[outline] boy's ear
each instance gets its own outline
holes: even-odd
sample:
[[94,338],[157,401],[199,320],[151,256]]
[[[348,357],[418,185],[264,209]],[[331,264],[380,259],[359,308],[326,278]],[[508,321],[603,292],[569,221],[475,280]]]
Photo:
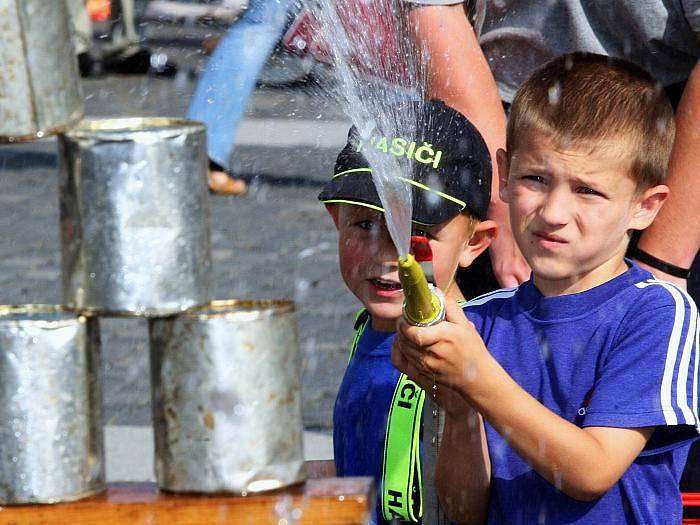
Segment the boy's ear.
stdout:
[[498,226],[494,220],[486,220],[478,223],[475,228],[471,238],[465,247],[459,261],[459,266],[465,268],[471,265],[474,260],[484,251],[488,248],[497,235]]
[[331,216],[334,223],[337,229],[339,228],[339,206],[336,204],[325,204],[326,208],[328,212]]
[[670,189],[665,185],[657,185],[648,189],[639,196],[636,205],[636,209],[633,214],[630,223],[629,229],[638,230],[642,230],[648,227],[653,221],[669,195]]
[[507,187],[508,179],[509,163],[506,151],[500,148],[496,151],[496,156],[499,178],[499,197],[503,202],[508,202]]

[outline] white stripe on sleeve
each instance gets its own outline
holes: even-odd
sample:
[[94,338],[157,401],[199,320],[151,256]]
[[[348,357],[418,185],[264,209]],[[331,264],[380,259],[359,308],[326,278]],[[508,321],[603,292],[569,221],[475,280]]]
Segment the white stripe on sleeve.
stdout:
[[[693,390],[692,411],[688,402],[687,381],[689,365],[697,330],[697,309],[692,300],[688,300],[691,310],[691,319],[689,319],[689,329],[683,342],[681,342],[683,327],[685,320],[685,301],[683,297],[685,293],[670,283],[656,280],[651,280],[635,284],[639,288],[644,288],[651,285],[659,285],[666,289],[674,299],[675,305],[675,314],[674,323],[668,345],[660,395],[662,408],[667,425],[678,425],[678,418],[673,405],[673,378],[678,358],[678,352],[681,347],[683,348],[679,365],[678,377],[676,383],[676,404],[682,413],[685,424],[697,425],[696,410],[697,380],[694,384]],[[694,378],[697,379],[697,358],[695,364]]]
[[477,297],[467,302],[464,306],[474,306],[484,304],[494,299],[503,298],[503,299],[511,297],[515,294],[518,288],[517,287],[513,288],[502,289],[490,292]]
[[700,359],[700,326],[696,325],[695,340],[694,370],[692,397],[692,408],[696,418],[696,428],[700,429],[700,418],[698,418],[698,362]]
[[677,381],[676,390],[676,394],[677,402],[683,413],[686,424],[696,426],[697,422],[696,415],[694,411],[694,404],[691,399],[692,410],[688,403],[687,383],[690,366],[690,360],[694,349],[695,335],[697,331],[697,308],[694,302],[690,301],[690,312],[689,327],[685,339]]

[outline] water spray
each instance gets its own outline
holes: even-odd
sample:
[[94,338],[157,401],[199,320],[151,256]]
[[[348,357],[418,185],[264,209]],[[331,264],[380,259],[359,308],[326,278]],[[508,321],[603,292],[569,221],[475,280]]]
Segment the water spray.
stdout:
[[[411,324],[417,326],[429,326],[437,324],[445,319],[444,299],[434,291],[433,256],[426,236],[411,236],[411,252],[399,258],[399,279],[404,291],[403,317]],[[423,475],[423,523],[441,523],[445,520],[439,506],[435,486],[434,467],[437,463],[437,456],[444,423],[444,416],[437,402],[437,384],[433,378],[433,385],[427,393],[423,410],[424,431],[423,435],[424,449],[423,462],[424,466]]]
[[400,257],[398,262],[399,268],[399,277],[404,293],[405,299],[403,309],[404,318],[411,324],[417,326],[431,326],[444,320],[445,314],[444,300],[435,291],[433,283],[432,260],[432,253],[427,238],[423,236],[411,236],[411,243],[412,252]]

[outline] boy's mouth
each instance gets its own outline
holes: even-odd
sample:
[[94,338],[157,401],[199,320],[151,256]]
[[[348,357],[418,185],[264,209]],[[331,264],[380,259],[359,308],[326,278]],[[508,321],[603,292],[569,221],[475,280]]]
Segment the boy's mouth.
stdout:
[[565,244],[567,241],[563,238],[557,235],[552,234],[548,234],[542,231],[537,231],[533,233],[537,239],[543,241],[552,243],[556,243]]
[[369,280],[374,286],[381,290],[390,291],[397,291],[402,289],[401,285],[399,282],[387,280],[379,278],[374,278]]

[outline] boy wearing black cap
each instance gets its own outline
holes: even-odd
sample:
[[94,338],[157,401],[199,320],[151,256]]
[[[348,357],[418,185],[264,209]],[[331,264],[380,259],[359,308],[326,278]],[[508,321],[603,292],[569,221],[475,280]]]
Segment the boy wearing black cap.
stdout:
[[[390,357],[396,322],[402,315],[403,294],[398,277],[398,254],[387,229],[382,205],[372,179],[371,168],[362,152],[374,147],[382,154],[408,156],[412,173],[404,181],[412,186],[414,234],[426,236],[433,255],[434,284],[450,299],[464,301],[455,279],[458,268],[467,266],[487,248],[496,233],[495,222],[486,219],[491,183],[491,162],[487,147],[477,129],[461,114],[439,101],[430,101],[405,110],[416,116],[415,137],[373,137],[363,141],[355,128],[351,129],[348,143],[338,157],[333,177],[318,197],[326,206],[338,230],[340,271],[346,284],[364,306],[357,319],[350,360],[337,396],[334,412],[334,448],[337,476],[374,476],[379,490],[373,522],[378,524],[395,517],[417,522],[421,508],[419,435],[423,391],[392,366]],[[404,409],[411,409],[412,423],[406,424]]]

